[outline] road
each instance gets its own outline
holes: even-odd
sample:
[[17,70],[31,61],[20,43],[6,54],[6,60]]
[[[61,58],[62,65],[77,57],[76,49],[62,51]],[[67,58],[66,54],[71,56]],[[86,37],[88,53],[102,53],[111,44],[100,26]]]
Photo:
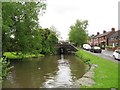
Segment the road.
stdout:
[[119,62],[120,64],[120,61],[114,59],[112,55],[114,53],[112,51],[102,50],[102,53],[94,53],[89,51],[85,51],[91,53],[92,54],[106,59],[109,60],[116,62]]

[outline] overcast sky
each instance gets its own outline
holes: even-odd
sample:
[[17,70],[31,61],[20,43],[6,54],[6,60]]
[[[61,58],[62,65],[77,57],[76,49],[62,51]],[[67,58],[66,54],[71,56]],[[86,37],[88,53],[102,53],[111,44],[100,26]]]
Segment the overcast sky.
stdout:
[[88,20],[89,25],[87,29],[89,34],[89,35],[94,34],[96,34],[98,32],[102,33],[104,31],[102,30],[110,31],[113,26],[117,31],[118,27],[118,1],[120,0],[47,0],[47,8],[44,15],[40,17],[40,25],[44,28],[48,28],[54,25],[59,32],[60,30],[61,36],[65,41],[67,39],[68,35],[70,29],[68,28],[73,24],[74,24],[77,19],[84,20]]

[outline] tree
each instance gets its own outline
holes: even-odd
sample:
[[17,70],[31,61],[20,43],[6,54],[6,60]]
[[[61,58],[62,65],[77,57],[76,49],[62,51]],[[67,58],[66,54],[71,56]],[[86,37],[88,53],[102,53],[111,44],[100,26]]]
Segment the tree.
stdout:
[[75,25],[71,25],[70,28],[69,37],[69,41],[74,43],[78,46],[83,44],[87,42],[88,35],[87,32],[86,28],[87,30],[88,21],[86,20],[81,21],[83,20],[76,20],[76,21]]
[[54,54],[55,50],[54,47],[57,42],[58,42],[58,38],[57,37],[56,32],[55,32],[50,29],[46,28],[47,29],[43,29],[42,32],[42,45],[41,52],[39,53],[46,54]]
[[51,26],[50,29],[51,30],[56,34],[57,38],[61,37],[60,36],[60,32],[58,31],[57,30],[55,26]]
[[[2,5],[2,17],[3,21],[2,26],[2,47],[3,53],[7,51],[13,52],[14,51],[18,53],[16,54],[25,54],[29,52],[30,53],[36,53],[36,48],[38,48],[38,43],[41,37],[38,33],[39,31],[37,30],[38,26],[38,16],[39,12],[41,12],[45,9],[46,5],[43,1],[39,2],[3,2]],[[11,37],[12,36],[14,37]],[[22,53],[19,53],[20,52]]]

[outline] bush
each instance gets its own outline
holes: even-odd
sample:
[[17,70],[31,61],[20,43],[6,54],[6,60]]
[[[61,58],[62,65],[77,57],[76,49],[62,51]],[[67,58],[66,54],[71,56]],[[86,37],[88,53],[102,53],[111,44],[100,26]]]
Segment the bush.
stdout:
[[0,59],[0,72],[1,70],[0,75],[0,80],[4,79],[7,75],[12,67],[10,67],[10,62],[6,60],[8,59],[5,57],[4,57]]
[[106,49],[109,51],[113,51],[117,49],[117,45],[116,47],[110,46],[106,46]]
[[106,46],[106,48],[113,48],[113,46]]

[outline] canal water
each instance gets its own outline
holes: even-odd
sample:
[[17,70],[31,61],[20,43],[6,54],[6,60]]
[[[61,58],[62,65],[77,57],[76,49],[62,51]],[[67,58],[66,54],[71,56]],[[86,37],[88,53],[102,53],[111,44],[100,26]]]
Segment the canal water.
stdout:
[[12,66],[15,68],[12,68],[11,72],[9,73],[7,77],[3,82],[3,88],[66,88],[71,87],[76,80],[80,78],[84,75],[86,71],[85,67],[85,63],[77,57],[73,55],[57,55],[53,56],[48,56],[37,58],[27,59],[20,61],[21,60],[17,61],[17,60],[13,62],[12,60],[11,65]]

